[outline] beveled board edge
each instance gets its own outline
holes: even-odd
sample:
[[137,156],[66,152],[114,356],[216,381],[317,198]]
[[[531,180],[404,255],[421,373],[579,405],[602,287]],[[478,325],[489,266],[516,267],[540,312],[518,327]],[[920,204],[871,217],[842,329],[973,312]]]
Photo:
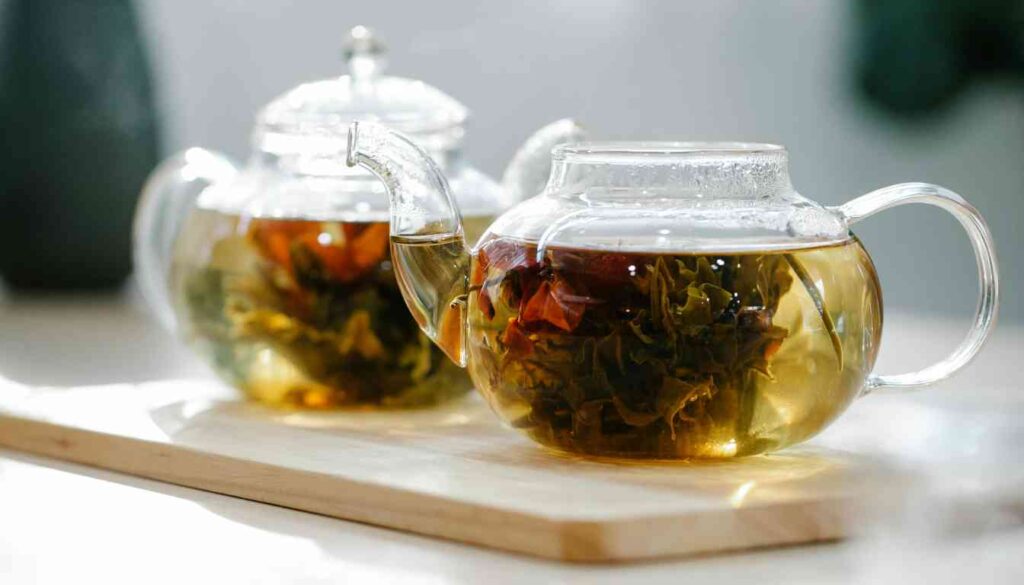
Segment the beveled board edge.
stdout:
[[580,562],[620,562],[830,540],[845,536],[845,501],[834,499],[702,512],[700,517],[678,514],[600,521],[580,521],[555,519],[335,476],[210,453],[188,447],[66,426],[0,412],[0,445],[12,449],[188,487],[342,519],[557,560]]

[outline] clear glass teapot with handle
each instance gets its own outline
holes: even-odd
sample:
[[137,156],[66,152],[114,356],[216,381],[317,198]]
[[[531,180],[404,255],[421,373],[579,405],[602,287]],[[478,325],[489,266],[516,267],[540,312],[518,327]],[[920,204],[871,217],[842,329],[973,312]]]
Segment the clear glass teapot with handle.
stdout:
[[[515,194],[466,163],[461,150],[467,109],[445,93],[420,81],[383,75],[384,49],[365,27],[352,30],[345,51],[350,74],[298,86],[271,102],[257,116],[249,162],[241,169],[219,154],[194,147],[167,161],[155,170],[144,189],[135,220],[135,260],[141,288],[166,325],[190,342],[223,378],[256,399],[270,404],[320,408],[336,406],[395,407],[426,405],[470,390],[467,374],[448,361],[419,330],[403,306],[389,256],[388,203],[383,186],[368,171],[344,165],[348,121],[373,120],[409,134],[448,179],[460,207],[465,211],[465,228],[470,237],[483,231],[495,216],[515,202]],[[511,177],[534,177],[549,166],[548,156],[532,156],[527,148],[514,158],[507,173]],[[577,126],[566,119],[543,128],[528,144],[546,146],[580,135]]]
[[[997,266],[991,236],[979,212],[955,193],[937,186],[910,182],[877,190],[836,208],[825,207],[799,195],[790,184],[786,149],[765,144],[627,142],[562,144],[553,150],[550,178],[541,192],[498,217],[472,249],[467,246],[458,207],[443,177],[411,141],[378,125],[357,123],[350,129],[349,162],[373,170],[390,190],[392,257],[406,302],[423,330],[458,364],[467,367],[475,384],[502,420],[546,446],[578,454],[630,458],[730,457],[771,451],[805,440],[829,425],[855,398],[877,389],[901,389],[934,383],[961,368],[976,354],[994,325],[997,306]],[[884,209],[909,203],[933,204],[952,213],[966,229],[978,260],[981,291],[975,322],[962,345],[946,359],[922,371],[896,376],[873,375],[882,324],[881,290],[872,261],[849,226]]]

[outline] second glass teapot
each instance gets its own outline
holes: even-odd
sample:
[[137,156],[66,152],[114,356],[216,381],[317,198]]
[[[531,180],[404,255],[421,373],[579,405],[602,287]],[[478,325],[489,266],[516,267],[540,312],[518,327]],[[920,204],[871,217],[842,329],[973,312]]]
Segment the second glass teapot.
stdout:
[[[515,195],[464,161],[461,148],[467,109],[451,97],[420,81],[383,75],[383,46],[366,28],[358,27],[351,32],[346,52],[350,74],[301,85],[274,100],[260,112],[252,137],[253,149],[247,165],[240,169],[221,155],[193,147],[157,168],[145,187],[135,219],[135,259],[141,287],[166,324],[199,351],[225,380],[259,401],[275,405],[317,408],[340,406],[399,407],[426,405],[470,391],[469,379],[421,334],[403,306],[389,254],[388,202],[383,187],[369,172],[344,165],[347,123],[353,120],[373,120],[409,134],[430,155],[432,168],[446,175],[465,214],[466,232],[482,232],[493,218],[516,201]],[[530,177],[547,168],[547,158],[530,155],[580,132],[571,121],[560,121],[542,129],[510,163],[509,177]]]
[[[823,429],[858,396],[874,389],[919,386],[943,379],[970,361],[993,327],[997,303],[997,271],[991,235],[979,213],[955,193],[929,184],[902,184],[876,191],[832,209],[796,194],[789,180],[787,151],[775,145],[715,143],[578,143],[555,147],[549,180],[543,191],[500,216],[470,249],[458,208],[444,178],[411,141],[378,125],[355,123],[350,130],[349,161],[377,173],[390,190],[392,258],[405,300],[423,330],[459,365],[466,366],[478,388],[503,420],[545,446],[586,455],[637,458],[729,457],[771,451],[806,439]],[[967,230],[978,260],[982,291],[974,324],[965,342],[948,359],[916,373],[894,376],[873,375],[882,326],[881,291],[872,260],[848,226],[885,208],[918,201],[950,211]]]

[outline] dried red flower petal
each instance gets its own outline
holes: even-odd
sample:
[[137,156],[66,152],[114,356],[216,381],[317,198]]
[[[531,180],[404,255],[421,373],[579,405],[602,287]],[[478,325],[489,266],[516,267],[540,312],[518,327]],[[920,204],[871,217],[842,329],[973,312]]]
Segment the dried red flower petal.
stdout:
[[486,289],[482,289],[478,291],[477,300],[478,307],[484,316],[489,320],[495,316],[495,309],[488,293]]
[[570,287],[559,278],[552,281],[544,281],[526,303],[520,316],[524,321],[531,322],[543,321],[568,332],[574,330],[581,320],[585,307],[585,298],[575,295]]
[[764,359],[769,360],[774,356],[781,347],[784,339],[780,338],[771,341],[766,347],[764,353]]
[[549,255],[552,267],[558,272],[585,280],[590,287],[610,287],[625,286],[636,277],[637,259],[621,253],[585,253],[574,249],[566,250],[556,250],[549,250]]
[[503,272],[513,268],[534,267],[537,263],[535,255],[536,250],[534,246],[522,246],[518,242],[501,239],[486,242],[478,253],[478,263],[482,264],[484,269],[492,269]]
[[510,318],[507,326],[502,335],[501,340],[502,344],[506,347],[510,355],[519,357],[531,354],[533,351],[533,343],[529,338],[522,330],[515,318]]
[[[343,282],[351,282],[373,270],[388,255],[389,227],[387,223],[333,225],[317,221],[293,220],[271,220],[255,219],[250,223],[249,234],[265,258],[294,276],[295,270],[292,259],[293,245],[303,246],[319,259],[325,269],[333,278]],[[331,228],[340,229],[340,234],[330,232]]]

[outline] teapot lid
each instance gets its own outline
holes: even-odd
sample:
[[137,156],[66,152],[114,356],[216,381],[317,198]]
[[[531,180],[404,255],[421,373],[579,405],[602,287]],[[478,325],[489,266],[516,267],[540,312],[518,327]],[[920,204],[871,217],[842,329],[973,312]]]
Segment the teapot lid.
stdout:
[[344,152],[348,126],[353,121],[374,121],[409,135],[427,150],[445,150],[457,147],[463,137],[463,124],[468,114],[466,107],[440,90],[419,80],[383,75],[386,64],[386,47],[368,27],[356,26],[348,33],[343,52],[349,74],[302,84],[273,100],[258,115],[253,140],[256,148],[277,154],[332,153]]

